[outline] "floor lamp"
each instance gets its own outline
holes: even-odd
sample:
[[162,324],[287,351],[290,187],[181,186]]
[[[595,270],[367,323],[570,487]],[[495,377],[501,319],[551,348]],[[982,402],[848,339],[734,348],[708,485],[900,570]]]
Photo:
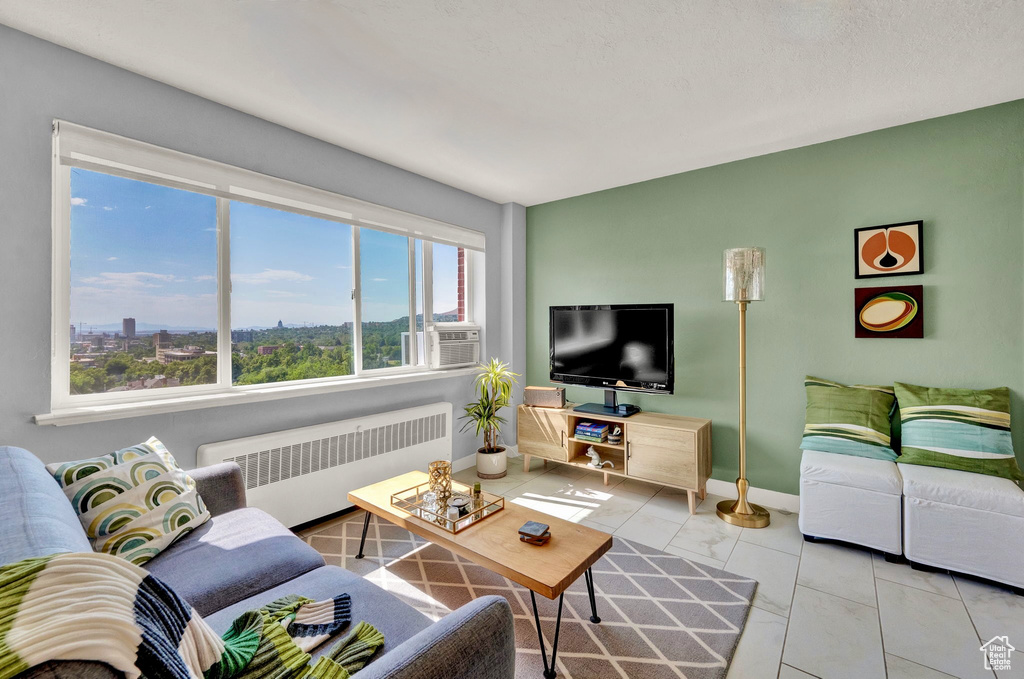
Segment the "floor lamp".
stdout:
[[747,501],[748,482],[746,476],[746,311],[748,302],[764,300],[765,260],[765,250],[761,248],[735,248],[724,250],[723,261],[724,301],[736,302],[739,310],[739,474],[736,483],[738,497],[736,501],[727,500],[717,503],[717,515],[727,523],[748,528],[763,528],[770,524],[770,514],[766,509]]

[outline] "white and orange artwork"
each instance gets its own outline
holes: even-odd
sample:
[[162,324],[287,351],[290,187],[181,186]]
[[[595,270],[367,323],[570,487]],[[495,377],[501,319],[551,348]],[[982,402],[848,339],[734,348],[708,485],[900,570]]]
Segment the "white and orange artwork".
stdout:
[[921,233],[922,221],[855,229],[856,265],[856,279],[882,276],[919,274],[923,272]]

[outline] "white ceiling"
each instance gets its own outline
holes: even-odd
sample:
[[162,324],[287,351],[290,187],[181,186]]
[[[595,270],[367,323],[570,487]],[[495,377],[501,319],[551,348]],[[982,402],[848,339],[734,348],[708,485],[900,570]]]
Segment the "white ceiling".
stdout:
[[707,166],[1024,97],[1024,0],[337,0],[0,0],[0,22],[198,95],[499,202],[540,203]]

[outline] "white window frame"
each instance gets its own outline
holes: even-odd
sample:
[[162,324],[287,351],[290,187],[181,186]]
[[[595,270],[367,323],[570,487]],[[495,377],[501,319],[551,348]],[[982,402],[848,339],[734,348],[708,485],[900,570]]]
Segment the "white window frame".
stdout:
[[[52,211],[52,248],[51,414],[37,417],[37,423],[62,419],[62,413],[74,419],[82,408],[111,413],[131,404],[156,404],[160,410],[188,409],[196,403],[236,396],[272,397],[272,391],[284,395],[301,395],[305,389],[316,391],[371,385],[408,375],[419,379],[430,373],[429,364],[418,363],[416,316],[416,275],[422,276],[424,333],[432,322],[432,245],[434,241],[467,249],[466,291],[467,321],[471,319],[469,262],[484,250],[485,238],[481,232],[352,198],[55,119],[53,140]],[[125,392],[71,395],[70,388],[70,291],[71,167],[85,169],[214,196],[217,214],[217,296],[218,302],[217,383]],[[347,224],[352,231],[353,375],[242,386],[233,386],[231,353],[230,204],[234,200]],[[360,229],[384,231],[409,238],[409,301],[412,365],[362,370],[360,251]],[[421,261],[415,261],[415,241],[422,241]]]

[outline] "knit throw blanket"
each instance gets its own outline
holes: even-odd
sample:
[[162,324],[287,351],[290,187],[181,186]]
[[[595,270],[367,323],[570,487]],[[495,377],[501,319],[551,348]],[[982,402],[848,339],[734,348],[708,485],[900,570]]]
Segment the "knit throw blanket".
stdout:
[[383,634],[364,622],[359,623],[314,664],[309,652],[350,623],[350,600],[347,593],[321,602],[291,595],[239,616],[222,638],[180,597],[141,567],[103,553],[73,553],[30,559],[0,567],[0,679],[8,679],[35,665],[54,660],[87,660],[103,662],[124,673],[128,679],[345,679],[365,665],[384,641]]

